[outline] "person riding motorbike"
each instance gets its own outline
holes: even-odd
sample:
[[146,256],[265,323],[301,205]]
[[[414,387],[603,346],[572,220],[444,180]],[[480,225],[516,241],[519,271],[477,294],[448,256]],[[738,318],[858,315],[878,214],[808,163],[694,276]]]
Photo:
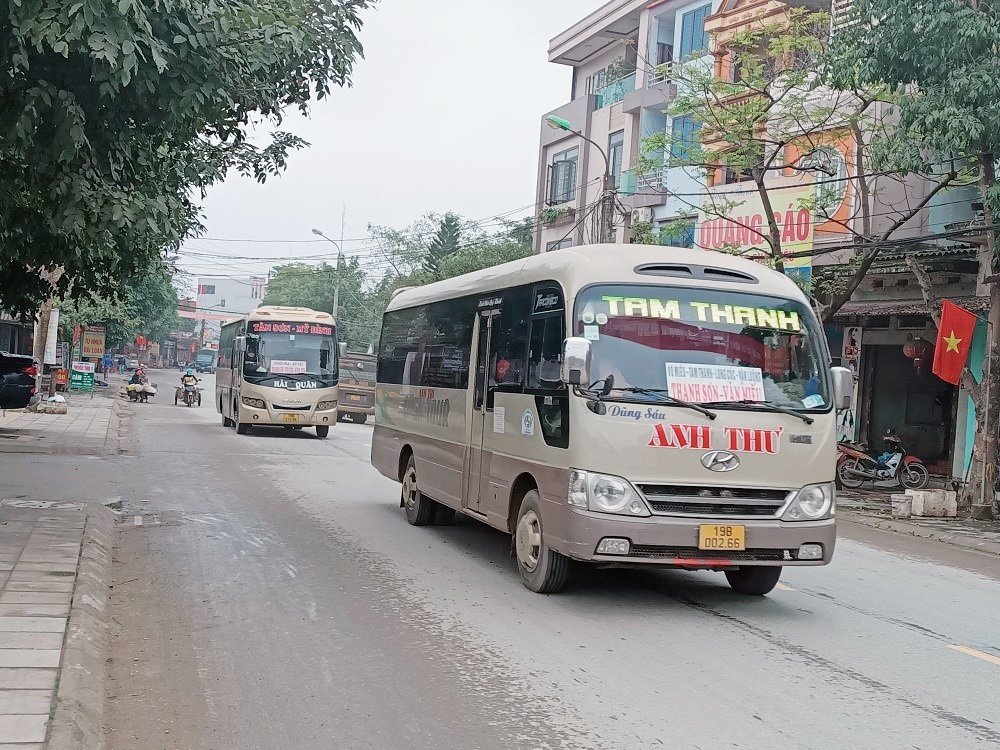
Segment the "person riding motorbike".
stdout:
[[137,368],[134,372],[129,381],[129,385],[141,385],[146,382],[145,371],[141,368]]
[[181,377],[181,382],[182,386],[191,385],[195,385],[200,381],[195,374],[193,368],[188,368],[185,372]]

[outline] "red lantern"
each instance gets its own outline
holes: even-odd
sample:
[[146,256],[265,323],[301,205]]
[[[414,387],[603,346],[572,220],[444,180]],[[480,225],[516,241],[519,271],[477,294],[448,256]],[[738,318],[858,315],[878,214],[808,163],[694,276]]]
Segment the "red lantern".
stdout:
[[913,361],[914,366],[918,372],[922,372],[926,360],[929,359],[933,351],[933,345],[929,342],[921,338],[915,338],[910,335],[903,347],[904,356]]

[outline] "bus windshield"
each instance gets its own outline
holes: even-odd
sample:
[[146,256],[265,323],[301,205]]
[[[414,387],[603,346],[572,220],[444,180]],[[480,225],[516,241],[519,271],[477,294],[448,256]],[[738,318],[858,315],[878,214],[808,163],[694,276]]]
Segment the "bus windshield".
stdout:
[[737,406],[756,403],[803,410],[828,410],[832,404],[827,376],[822,334],[811,312],[801,302],[768,296],[700,288],[635,285],[601,285],[588,288],[577,297],[575,333],[592,341],[592,379],[602,381],[613,375],[611,398],[656,400],[660,394],[695,403]]
[[244,378],[249,382],[261,385],[280,385],[284,383],[315,383],[315,387],[336,385],[338,378],[336,348],[333,326],[310,323],[285,323],[270,321],[251,321],[248,325],[246,354],[244,360]]

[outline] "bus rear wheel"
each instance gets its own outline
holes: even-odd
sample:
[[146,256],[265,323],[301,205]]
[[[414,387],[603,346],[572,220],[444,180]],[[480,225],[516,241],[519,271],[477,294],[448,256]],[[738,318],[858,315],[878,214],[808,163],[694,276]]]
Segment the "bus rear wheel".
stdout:
[[414,526],[423,526],[428,525],[432,522],[438,503],[423,495],[418,488],[414,457],[410,456],[403,476],[401,501],[408,523]]
[[739,593],[754,596],[764,596],[774,589],[778,582],[782,571],[781,566],[775,567],[747,567],[725,572],[726,577],[731,587]]
[[532,490],[525,495],[521,503],[514,532],[514,545],[518,568],[523,584],[530,590],[537,593],[556,593],[564,587],[569,573],[570,559],[546,546],[542,525],[538,490]]

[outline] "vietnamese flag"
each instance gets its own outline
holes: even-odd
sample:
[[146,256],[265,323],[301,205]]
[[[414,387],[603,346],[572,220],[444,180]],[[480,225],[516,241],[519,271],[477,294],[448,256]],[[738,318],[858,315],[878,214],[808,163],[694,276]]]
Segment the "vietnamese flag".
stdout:
[[943,380],[955,385],[959,384],[962,372],[967,361],[977,320],[977,316],[961,307],[946,300],[942,302],[942,311],[933,363],[932,372]]

